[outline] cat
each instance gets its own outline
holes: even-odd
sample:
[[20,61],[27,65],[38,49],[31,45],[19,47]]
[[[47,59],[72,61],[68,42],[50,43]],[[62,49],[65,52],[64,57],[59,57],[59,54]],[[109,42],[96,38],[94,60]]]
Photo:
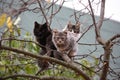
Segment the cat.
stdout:
[[64,32],[65,30],[76,33],[80,33],[80,22],[76,22],[76,25],[74,25],[69,21],[68,23],[63,30]]
[[[46,41],[48,36],[52,35],[50,31],[48,29],[47,23],[41,24],[37,23],[39,22],[34,22],[34,28],[33,32],[35,36],[38,43],[44,46],[46,45]],[[43,34],[44,34],[44,35],[43,36]]]
[[75,39],[76,43],[78,41],[81,36],[80,29],[80,22],[77,22],[76,25],[73,25],[69,20],[69,22],[62,31],[68,31],[70,33],[67,35]]
[[[53,30],[53,34],[54,34],[52,39],[54,44],[55,44],[56,47],[59,52],[63,52],[63,51],[68,53],[68,55],[71,59],[71,57],[76,55],[78,50],[78,41],[81,36],[80,29],[80,22],[77,22],[74,26],[69,20],[69,22],[62,31],[63,32],[56,31],[58,30],[54,31]],[[69,54],[70,49],[71,47],[71,51]]]
[[[52,41],[52,33],[50,29],[47,27],[50,27],[46,24],[48,23],[40,24],[39,23],[35,21],[34,23],[34,27],[33,31],[34,35],[36,38],[37,41],[41,46],[42,44],[41,49],[39,54],[42,55],[46,55],[46,54],[48,50],[47,48],[49,48],[53,50],[56,50],[56,48]],[[48,68],[49,66],[49,61],[42,60],[38,60],[38,65],[41,69],[40,72]],[[50,51],[48,55],[47,53],[48,56],[53,57],[58,59],[63,60],[59,53],[60,52],[52,51],[51,52]]]
[[67,31],[62,31],[54,30],[52,31],[53,33],[52,40],[57,49],[57,51],[64,54],[64,53],[68,55],[70,59],[76,55],[77,53],[77,47],[75,39],[70,37],[69,35],[68,37],[69,32]]

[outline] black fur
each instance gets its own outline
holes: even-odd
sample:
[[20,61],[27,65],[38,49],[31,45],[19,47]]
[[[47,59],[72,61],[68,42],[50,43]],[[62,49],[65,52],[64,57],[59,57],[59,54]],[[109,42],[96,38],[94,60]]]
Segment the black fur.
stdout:
[[34,34],[36,38],[36,39],[39,43],[40,44],[44,46],[46,45],[46,41],[48,36],[52,35],[50,31],[49,31],[46,23],[42,24],[40,24],[36,22],[34,24]]
[[[49,47],[51,49],[57,50],[56,49],[52,41],[52,34],[50,30],[48,28],[47,23],[41,24],[40,24],[36,22],[34,24],[34,28],[33,32],[35,36],[38,43],[43,46]],[[41,47],[43,51],[44,52],[42,53],[41,54],[45,55],[43,54],[44,53],[46,53],[47,52],[46,48],[42,47]]]
[[[41,24],[40,24],[36,22],[34,22],[34,28],[33,32],[35,37],[36,37],[36,39],[39,44],[44,46],[45,47],[41,47],[40,55],[45,55],[46,54],[48,49],[47,48],[47,47],[51,49],[56,50],[56,48],[53,43],[52,40],[52,33],[48,28],[48,27],[47,23]],[[47,61],[42,60],[38,60],[38,66],[41,68],[41,72],[42,71],[47,68],[48,68],[49,64],[49,62]],[[59,52],[55,51],[51,51],[48,55],[48,56],[53,57],[58,59],[63,60]]]

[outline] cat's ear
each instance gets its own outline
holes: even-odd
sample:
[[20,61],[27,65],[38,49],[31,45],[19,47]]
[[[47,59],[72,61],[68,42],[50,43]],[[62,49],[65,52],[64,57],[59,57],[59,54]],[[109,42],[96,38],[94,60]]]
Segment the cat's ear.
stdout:
[[51,31],[51,29],[49,25],[49,23],[45,22],[42,26],[48,30]]
[[57,29],[55,29],[51,31],[55,34],[58,33]]
[[72,25],[71,21],[68,22],[68,27],[71,27]]
[[77,21],[76,26],[80,26],[80,22],[78,22]]
[[40,25],[36,20],[34,23],[34,27],[38,27]]
[[80,27],[80,22],[77,22],[76,25],[76,27]]
[[67,32],[65,29],[64,34],[67,34],[68,31]]
[[48,27],[47,23],[44,23],[43,25],[46,29]]

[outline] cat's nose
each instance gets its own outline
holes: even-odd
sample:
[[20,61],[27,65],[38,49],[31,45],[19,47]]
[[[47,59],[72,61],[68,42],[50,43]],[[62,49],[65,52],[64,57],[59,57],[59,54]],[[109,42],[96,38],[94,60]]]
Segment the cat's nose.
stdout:
[[63,43],[63,42],[60,38],[59,43]]
[[62,41],[59,41],[59,43],[62,43]]

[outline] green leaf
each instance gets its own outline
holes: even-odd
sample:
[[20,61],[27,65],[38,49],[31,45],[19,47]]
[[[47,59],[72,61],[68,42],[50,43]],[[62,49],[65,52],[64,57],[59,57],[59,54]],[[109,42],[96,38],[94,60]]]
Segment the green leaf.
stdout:
[[37,70],[36,66],[35,65],[27,64],[25,67],[25,72],[28,74],[35,74]]
[[18,73],[19,74],[26,74],[24,70],[21,69]]
[[17,65],[21,64],[19,60],[17,59],[13,61],[15,62],[12,64]]

